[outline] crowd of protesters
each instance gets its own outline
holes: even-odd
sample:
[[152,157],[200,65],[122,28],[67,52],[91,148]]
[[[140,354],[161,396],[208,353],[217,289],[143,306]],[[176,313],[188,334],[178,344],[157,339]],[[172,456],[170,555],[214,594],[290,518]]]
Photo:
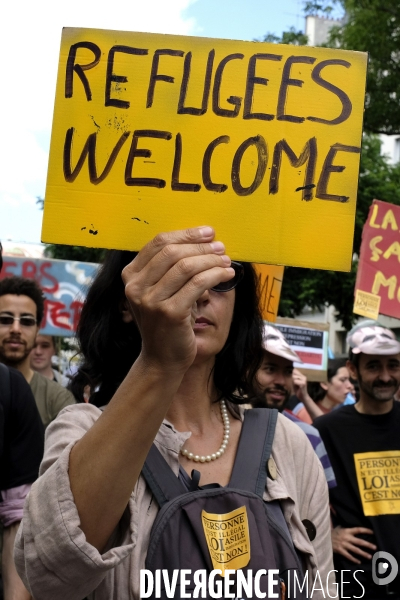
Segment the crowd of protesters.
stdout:
[[313,582],[318,574],[322,583],[308,595],[316,599],[330,597],[400,600],[400,577],[396,577],[400,554],[400,405],[395,399],[400,386],[400,345],[392,331],[374,322],[360,322],[347,335],[349,358],[330,359],[325,382],[311,383],[293,364],[302,362],[275,326],[263,323],[259,312],[257,278],[250,264],[232,263],[210,227],[159,235],[138,253],[110,250],[87,295],[77,333],[80,349],[80,367],[71,379],[63,378],[51,361],[57,353],[57,341],[39,332],[44,310],[44,296],[36,281],[11,276],[0,281],[0,425],[1,429],[0,518],[3,525],[2,577],[5,600],[140,599],[140,570],[145,567],[150,534],[160,508],[141,469],[151,448],[155,447],[185,492],[229,485],[238,467],[235,460],[248,410],[278,409],[275,433],[261,496],[266,503],[279,504],[281,517],[304,571]]

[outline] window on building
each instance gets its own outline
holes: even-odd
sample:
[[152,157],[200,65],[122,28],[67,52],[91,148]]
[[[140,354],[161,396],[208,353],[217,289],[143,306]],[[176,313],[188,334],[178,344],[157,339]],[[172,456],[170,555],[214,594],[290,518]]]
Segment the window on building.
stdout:
[[396,137],[394,141],[394,161],[395,163],[399,163],[400,161],[400,137]]

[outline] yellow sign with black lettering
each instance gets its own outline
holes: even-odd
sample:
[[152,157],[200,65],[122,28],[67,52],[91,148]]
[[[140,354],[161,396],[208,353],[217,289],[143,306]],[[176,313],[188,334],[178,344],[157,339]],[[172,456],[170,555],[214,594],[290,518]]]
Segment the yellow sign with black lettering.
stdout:
[[357,289],[355,291],[355,299],[354,303],[353,312],[367,318],[377,320],[379,317],[379,310],[381,298],[377,295]]
[[202,510],[201,516],[204,531],[214,570],[215,569],[220,569],[223,577],[226,570],[237,570],[245,568],[250,560],[250,541],[248,521],[246,506],[243,506],[229,513],[223,514],[212,514]]
[[359,491],[365,516],[374,516],[400,513],[400,450],[393,451],[371,452],[354,454],[356,473]]
[[284,267],[279,265],[254,264],[254,266],[259,283],[260,303],[260,308],[263,320],[271,323],[276,322],[278,311],[284,272]]
[[367,54],[348,51],[214,39],[88,29],[65,28],[62,35],[42,234],[44,242],[122,249],[138,250],[158,232],[206,224],[214,226],[232,259],[263,263],[345,270],[350,268],[360,152]]

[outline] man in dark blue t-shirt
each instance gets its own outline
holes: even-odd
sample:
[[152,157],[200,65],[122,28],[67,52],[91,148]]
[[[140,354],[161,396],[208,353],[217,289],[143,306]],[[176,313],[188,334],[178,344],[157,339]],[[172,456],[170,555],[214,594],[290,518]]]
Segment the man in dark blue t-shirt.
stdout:
[[[396,600],[400,598],[400,577],[397,572],[400,561],[400,403],[394,401],[394,396],[400,385],[400,344],[391,331],[374,322],[366,322],[355,327],[347,337],[350,348],[350,358],[347,364],[351,377],[358,380],[360,397],[355,405],[345,406],[313,421],[324,442],[336,476],[337,487],[330,491],[334,528],[332,533],[335,567],[339,571],[347,571],[348,584],[344,585],[341,597],[361,596],[360,581],[365,588],[364,599],[379,600],[389,598]],[[390,553],[384,556],[378,552]]]

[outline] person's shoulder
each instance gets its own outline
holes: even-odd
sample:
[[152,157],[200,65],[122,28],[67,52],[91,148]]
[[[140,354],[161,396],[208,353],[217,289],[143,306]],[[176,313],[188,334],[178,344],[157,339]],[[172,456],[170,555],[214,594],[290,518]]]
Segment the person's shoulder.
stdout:
[[[326,486],[326,480],[321,463],[307,435],[299,425],[279,413],[277,421],[272,453],[287,488],[289,494],[294,493],[300,498],[304,498],[307,494],[308,486],[314,487],[316,481],[320,478],[324,486]],[[309,466],[305,473],[304,469],[304,465]]]
[[331,427],[337,424],[340,424],[347,420],[352,418],[358,414],[356,408],[355,410],[355,405],[347,405],[339,407],[339,408],[317,418],[313,421],[313,425],[318,429]]
[[49,389],[53,389],[57,390],[60,387],[58,383],[44,376],[36,371],[35,370],[31,381],[32,383]]
[[71,403],[76,401],[71,392],[55,381],[51,380],[35,371],[32,381],[36,378],[35,384],[42,388],[45,388],[46,392],[49,396],[56,397],[62,396],[66,398],[70,397]]
[[80,439],[94,424],[101,414],[101,410],[91,404],[81,403],[67,406],[66,406],[48,426],[46,431],[45,454],[40,469],[40,475],[47,471],[52,464],[55,463],[66,448]]
[[102,410],[90,403],[74,403],[63,408],[58,415],[56,420],[50,424],[48,430],[53,427],[61,421],[75,423],[79,426],[87,424],[90,426],[97,420],[102,413]]
[[32,391],[28,383],[22,373],[13,368],[4,366],[4,369],[0,369],[0,376],[5,377],[9,380],[4,383],[9,389],[9,398],[7,402],[0,393],[0,402],[7,418],[9,415],[13,414],[13,418],[22,419],[20,418],[30,419],[32,415],[32,411],[36,411],[36,405]]
[[90,429],[102,413],[102,411],[94,405],[85,403],[77,403],[67,406],[60,411],[57,416],[48,426],[46,430],[46,443],[51,444],[51,440],[54,438],[58,440],[64,437],[74,437],[74,432],[80,432],[80,435]]
[[21,401],[25,402],[28,396],[30,402],[30,399],[34,400],[31,388],[22,373],[15,369],[7,366],[9,372],[10,380],[11,399],[15,402]]
[[29,385],[26,380],[25,378],[20,371],[11,367],[7,367],[7,368],[9,372],[10,380],[10,384],[12,389],[19,388],[25,389],[30,386]]
[[293,447],[301,446],[305,444],[307,448],[309,444],[305,433],[302,427],[299,427],[298,423],[293,421],[285,416],[279,412],[276,427],[276,436],[285,439],[285,444],[291,445],[293,449]]

